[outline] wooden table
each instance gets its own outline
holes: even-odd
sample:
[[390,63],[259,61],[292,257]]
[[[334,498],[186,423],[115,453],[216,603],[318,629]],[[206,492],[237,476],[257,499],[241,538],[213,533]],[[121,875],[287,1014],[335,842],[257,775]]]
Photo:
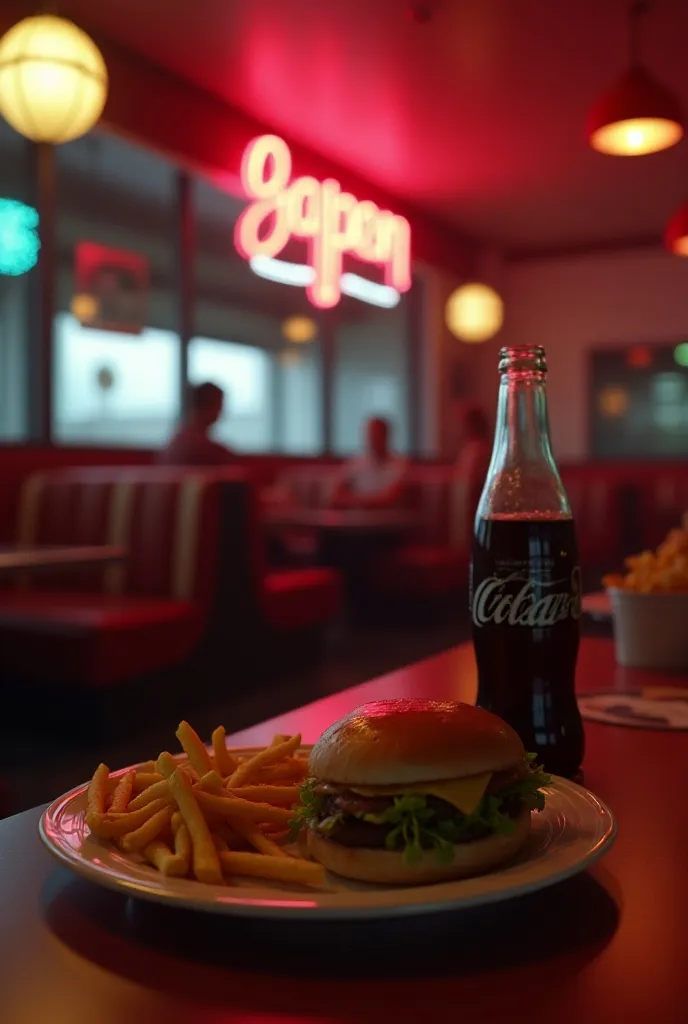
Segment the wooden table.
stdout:
[[47,571],[103,565],[123,560],[127,554],[126,548],[110,545],[93,545],[89,546],[24,546],[0,547],[0,575],[22,571]]
[[[688,1001],[688,819],[685,794],[688,775],[687,735],[587,724],[586,783],[614,809],[619,821],[619,838],[613,850],[592,871],[537,894],[482,909],[397,921],[306,926],[225,919],[139,903],[90,885],[55,867],[36,836],[39,808],[0,823],[0,1020],[5,1024],[140,1024],[324,1024],[344,1021],[383,1024],[418,1020],[555,1024],[677,1024],[686,1020]],[[475,694],[475,668],[471,648],[466,645],[420,664],[325,699],[234,736],[236,743],[264,743],[276,731],[302,730],[306,741],[313,741],[327,724],[362,701],[385,696],[417,695],[469,699]],[[587,638],[582,645],[578,676],[582,689],[631,689],[677,681],[675,676],[615,668],[611,641]]]

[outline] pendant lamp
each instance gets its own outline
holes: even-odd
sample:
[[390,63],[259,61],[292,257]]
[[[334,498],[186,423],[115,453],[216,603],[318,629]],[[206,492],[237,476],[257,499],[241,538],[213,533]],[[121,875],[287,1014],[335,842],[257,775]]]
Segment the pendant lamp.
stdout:
[[678,143],[684,135],[683,113],[678,97],[639,64],[638,53],[639,20],[649,7],[649,0],[633,0],[629,9],[629,67],[612,88],[602,95],[589,112],[586,128],[589,141],[593,149],[605,154],[619,156],[640,156],[664,150]]

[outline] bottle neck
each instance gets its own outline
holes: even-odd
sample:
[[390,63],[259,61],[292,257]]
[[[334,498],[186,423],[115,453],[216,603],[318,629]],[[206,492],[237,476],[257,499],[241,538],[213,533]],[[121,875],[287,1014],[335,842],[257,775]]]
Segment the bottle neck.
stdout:
[[544,369],[512,366],[502,371],[494,445],[487,477],[477,512],[477,517],[570,518],[571,510],[553,457],[550,440]]
[[500,383],[497,419],[491,469],[502,469],[512,466],[543,461],[556,471],[551,449],[544,374],[518,372],[505,374]]

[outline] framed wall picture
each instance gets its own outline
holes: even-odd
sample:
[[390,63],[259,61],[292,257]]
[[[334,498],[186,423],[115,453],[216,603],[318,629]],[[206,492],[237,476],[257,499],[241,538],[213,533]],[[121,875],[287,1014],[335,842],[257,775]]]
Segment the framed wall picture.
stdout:
[[673,459],[688,455],[688,341],[680,341],[674,344],[640,344],[615,348],[601,348],[590,353],[589,400],[590,448],[592,456],[611,458],[660,458]]

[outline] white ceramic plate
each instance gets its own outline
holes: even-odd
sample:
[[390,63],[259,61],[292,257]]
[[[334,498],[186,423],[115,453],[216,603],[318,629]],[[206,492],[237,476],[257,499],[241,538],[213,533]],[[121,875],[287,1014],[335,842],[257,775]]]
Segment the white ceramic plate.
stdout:
[[520,855],[501,870],[466,880],[416,887],[384,887],[350,882],[331,874],[332,891],[322,892],[250,878],[225,887],[205,885],[192,880],[164,878],[158,871],[133,855],[126,855],[91,835],[85,823],[86,783],[54,801],[42,815],[38,831],[47,848],[61,863],[88,880],[135,897],[211,912],[270,918],[366,918],[396,916],[467,907],[504,900],[549,886],[585,869],[608,850],[616,836],[616,822],[610,810],[589,791],[569,781],[556,777],[547,792],[546,810],[533,816],[533,830],[528,843]]

